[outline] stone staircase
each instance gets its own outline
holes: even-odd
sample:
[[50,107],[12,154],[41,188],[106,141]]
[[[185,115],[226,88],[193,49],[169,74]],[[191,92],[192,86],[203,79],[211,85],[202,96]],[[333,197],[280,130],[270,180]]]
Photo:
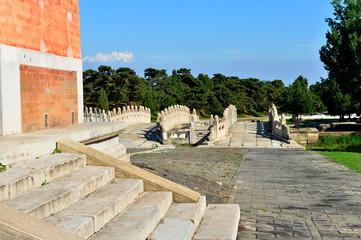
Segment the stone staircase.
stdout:
[[126,153],[126,147],[120,143],[119,144],[118,136],[111,138],[104,141],[88,144],[88,146],[98,150],[104,153],[119,159],[126,162],[130,162],[130,155]]
[[[174,203],[172,192],[164,191],[145,192],[143,180],[137,179],[116,178],[114,167],[98,166],[86,166],[86,156],[81,154],[60,153],[16,164],[0,174],[0,202],[30,215],[56,226],[84,239],[165,239],[169,240],[186,239],[236,239],[240,212],[238,205],[225,205],[211,204],[206,207],[206,200],[204,196],[200,197],[197,203]],[[11,237],[7,239],[19,239]]]

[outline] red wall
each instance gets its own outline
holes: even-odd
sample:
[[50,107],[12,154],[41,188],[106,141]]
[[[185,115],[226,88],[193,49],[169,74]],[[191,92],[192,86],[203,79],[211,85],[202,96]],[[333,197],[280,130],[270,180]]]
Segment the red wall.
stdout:
[[53,54],[57,55],[77,58],[81,58],[80,35],[79,12],[79,7],[78,0],[0,0],[0,44],[29,49]]
[[43,129],[45,129],[44,118],[44,113],[48,113],[49,117],[49,128],[66,126],[72,124],[72,110],[75,115],[75,123],[77,123],[78,106],[77,97],[77,77],[75,71],[68,71],[20,65],[21,104],[22,120],[22,131],[25,132]]

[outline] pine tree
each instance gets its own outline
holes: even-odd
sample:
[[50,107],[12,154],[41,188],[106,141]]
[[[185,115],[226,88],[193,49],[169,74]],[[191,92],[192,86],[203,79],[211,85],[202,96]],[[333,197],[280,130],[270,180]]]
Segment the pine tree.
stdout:
[[98,99],[97,106],[99,108],[103,110],[108,111],[109,109],[109,104],[107,95],[104,89],[102,88],[101,88]]

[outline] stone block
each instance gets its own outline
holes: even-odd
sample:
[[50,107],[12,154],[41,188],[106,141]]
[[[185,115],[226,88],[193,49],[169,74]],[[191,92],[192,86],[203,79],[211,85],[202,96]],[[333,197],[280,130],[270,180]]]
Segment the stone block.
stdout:
[[92,240],[105,239],[146,239],[157,225],[160,220],[165,214],[172,203],[172,192],[144,192],[134,203],[121,213],[100,231],[91,237]]
[[19,210],[42,219],[62,210],[72,204],[76,202],[83,197],[103,186],[114,178],[114,168],[108,167],[89,167],[89,166],[44,186],[38,188],[31,192],[27,193],[5,202],[6,204]]

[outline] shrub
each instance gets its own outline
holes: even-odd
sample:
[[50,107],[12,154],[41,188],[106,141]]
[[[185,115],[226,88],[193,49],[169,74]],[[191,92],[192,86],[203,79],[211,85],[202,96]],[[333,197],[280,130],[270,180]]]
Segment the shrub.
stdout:
[[0,165],[0,172],[6,171],[7,167],[7,166],[2,164],[1,162]]

